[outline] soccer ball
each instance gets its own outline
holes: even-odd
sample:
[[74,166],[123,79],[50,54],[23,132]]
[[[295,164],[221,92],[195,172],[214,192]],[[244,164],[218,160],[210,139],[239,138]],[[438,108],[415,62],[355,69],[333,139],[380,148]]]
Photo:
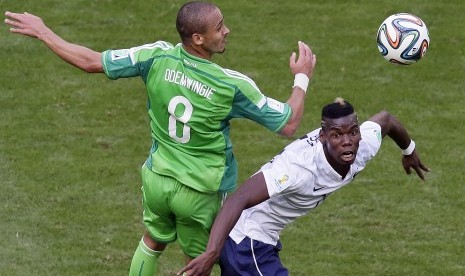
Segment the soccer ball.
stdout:
[[398,13],[392,15],[385,19],[378,29],[377,38],[378,49],[383,57],[392,63],[407,65],[415,63],[423,57],[428,49],[430,40],[429,36],[429,32],[424,22],[417,16],[407,13]]

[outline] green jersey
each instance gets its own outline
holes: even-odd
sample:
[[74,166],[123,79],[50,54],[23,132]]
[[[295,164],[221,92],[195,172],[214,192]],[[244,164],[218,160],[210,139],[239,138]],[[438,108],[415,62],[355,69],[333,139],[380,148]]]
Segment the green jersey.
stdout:
[[190,187],[202,192],[228,192],[235,189],[237,177],[237,165],[232,152],[232,146],[229,135],[230,119],[243,117],[254,121],[274,132],[280,131],[286,124],[292,113],[289,105],[264,96],[254,82],[246,76],[238,72],[223,68],[208,60],[196,57],[186,52],[180,43],[175,46],[162,40],[155,43],[127,49],[104,51],[102,60],[105,74],[112,79],[140,76],[145,83],[148,97],[148,112],[153,143],[146,165],[153,171],[159,174],[169,176]]

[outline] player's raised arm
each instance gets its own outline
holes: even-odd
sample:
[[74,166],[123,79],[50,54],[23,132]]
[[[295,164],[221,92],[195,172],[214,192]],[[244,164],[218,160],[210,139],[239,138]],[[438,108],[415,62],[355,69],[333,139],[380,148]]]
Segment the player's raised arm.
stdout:
[[28,36],[39,39],[56,54],[65,61],[87,72],[94,73],[99,73],[103,72],[103,68],[101,60],[101,53],[92,50],[88,48],[65,41],[46,26],[41,18],[29,13],[15,13],[7,11],[5,14],[6,18],[5,23],[11,26],[10,30],[11,32]]
[[431,170],[422,163],[416,150],[414,141],[410,137],[405,127],[392,115],[386,111],[381,111],[370,118],[369,120],[378,123],[381,127],[383,139],[386,135],[395,141],[398,146],[402,149],[403,156],[402,161],[403,166],[407,174],[411,174],[411,169],[413,168],[421,179],[425,180],[423,172],[428,172]]
[[299,50],[298,58],[295,52],[293,52],[290,58],[290,68],[292,73],[295,77],[292,93],[287,102],[290,106],[292,110],[292,116],[284,128],[280,132],[280,134],[289,137],[294,135],[300,124],[301,118],[303,114],[304,108],[305,95],[308,88],[309,82],[313,75],[313,73],[316,63],[316,57],[308,45],[300,41],[298,42]]

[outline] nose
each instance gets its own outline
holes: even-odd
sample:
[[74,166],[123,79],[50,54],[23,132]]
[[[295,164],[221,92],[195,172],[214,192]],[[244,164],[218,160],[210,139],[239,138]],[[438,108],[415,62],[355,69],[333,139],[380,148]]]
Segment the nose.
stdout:
[[342,145],[345,146],[351,146],[352,144],[352,140],[350,135],[346,134],[345,133],[342,137]]
[[224,26],[224,35],[230,34],[229,33],[230,31],[228,27],[226,26]]

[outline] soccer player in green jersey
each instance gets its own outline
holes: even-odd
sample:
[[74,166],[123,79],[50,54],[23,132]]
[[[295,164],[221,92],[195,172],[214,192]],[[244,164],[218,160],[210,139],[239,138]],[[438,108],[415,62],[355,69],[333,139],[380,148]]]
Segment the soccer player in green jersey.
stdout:
[[304,97],[316,63],[316,58],[306,43],[298,42],[299,54],[292,53],[290,60],[290,70],[295,76],[291,94],[286,104],[265,96],[251,79],[241,73],[221,67],[211,62],[212,54],[225,52],[226,37],[229,33],[219,8],[212,4],[203,2],[189,2],[181,7],[177,15],[176,26],[182,42],[176,45],[161,41],[128,49],[108,50],[102,53],[65,41],[45,25],[41,18],[31,14],[6,12],[5,23],[11,26],[10,31],[39,39],[62,59],[74,66],[91,73],[104,73],[111,79],[140,76],[145,83],[148,97],[148,112],[153,144],[147,159],[142,167],[143,219],[146,231],[137,248],[132,261],[130,275],[153,275],[156,270],[158,257],[168,244],[177,240],[189,261],[199,255],[205,250],[211,226],[225,195],[236,188],[237,166],[232,151],[232,145],[229,137],[230,120],[234,118],[248,118],[276,133],[286,136],[293,136],[300,123],[304,107]]

